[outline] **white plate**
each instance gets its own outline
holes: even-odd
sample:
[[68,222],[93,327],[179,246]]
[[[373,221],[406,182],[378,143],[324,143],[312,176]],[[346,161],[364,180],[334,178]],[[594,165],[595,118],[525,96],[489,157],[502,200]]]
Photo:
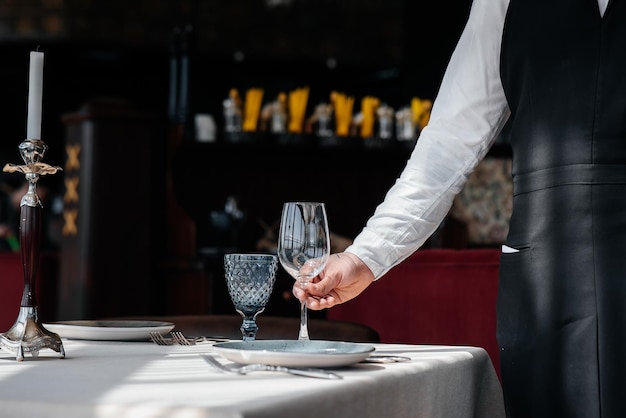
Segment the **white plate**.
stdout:
[[62,338],[74,339],[91,340],[126,341],[148,340],[151,332],[167,333],[174,328],[174,324],[169,322],[155,321],[131,320],[76,320],[72,321],[62,321],[47,323],[43,324],[46,329],[57,334]]
[[372,346],[366,344],[319,340],[302,341],[298,340],[257,340],[253,341],[242,341],[219,343],[213,346],[216,352],[229,360],[239,363],[246,364],[259,363],[289,367],[338,367],[345,366],[360,362],[366,358],[376,349]]

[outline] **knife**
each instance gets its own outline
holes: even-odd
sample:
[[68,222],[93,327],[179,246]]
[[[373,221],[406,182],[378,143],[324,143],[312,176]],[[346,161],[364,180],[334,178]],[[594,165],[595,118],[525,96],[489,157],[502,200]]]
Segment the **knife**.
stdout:
[[239,369],[238,373],[245,373],[253,371],[271,371],[288,373],[293,375],[297,375],[309,377],[328,379],[343,379],[343,377],[335,373],[323,369],[307,368],[298,368],[261,364],[250,364]]
[[404,356],[386,355],[371,355],[360,362],[362,363],[390,363],[410,361],[412,358]]
[[343,377],[335,373],[326,370],[313,368],[298,368],[279,366],[264,364],[250,364],[239,367],[229,367],[216,360],[213,356],[206,354],[199,354],[206,362],[224,372],[238,374],[245,374],[256,371],[268,371],[288,373],[293,375],[336,380],[343,379]]

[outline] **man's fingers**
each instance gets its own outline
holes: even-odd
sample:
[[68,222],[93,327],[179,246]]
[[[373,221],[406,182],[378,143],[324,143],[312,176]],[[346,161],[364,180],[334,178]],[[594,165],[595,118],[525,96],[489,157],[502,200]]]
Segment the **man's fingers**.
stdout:
[[307,293],[299,286],[294,286],[292,289],[292,294],[293,292],[294,296],[300,300],[304,299],[307,295]]
[[328,308],[334,305],[334,298],[330,295],[314,295],[309,292],[309,285],[307,285],[306,290],[298,286],[293,286],[292,292],[297,299],[301,301],[305,301],[308,309],[315,310],[320,310]]

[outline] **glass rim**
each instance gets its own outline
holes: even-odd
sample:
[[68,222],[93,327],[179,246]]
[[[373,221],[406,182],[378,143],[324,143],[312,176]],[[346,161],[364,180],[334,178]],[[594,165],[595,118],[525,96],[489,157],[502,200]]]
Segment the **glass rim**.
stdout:
[[283,205],[290,204],[304,204],[321,205],[325,205],[325,202],[315,201],[287,201],[283,203]]
[[225,255],[224,253],[224,258],[238,258],[261,259],[270,258],[277,259],[277,255],[273,254],[263,253],[226,253]]

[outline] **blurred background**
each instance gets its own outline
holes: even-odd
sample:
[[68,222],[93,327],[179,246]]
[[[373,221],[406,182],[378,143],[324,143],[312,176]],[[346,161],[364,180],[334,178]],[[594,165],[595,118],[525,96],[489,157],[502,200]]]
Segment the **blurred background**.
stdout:
[[[409,108],[414,100],[430,102],[435,98],[445,67],[467,18],[472,1],[374,0],[0,0],[0,77],[2,81],[0,163],[21,163],[17,148],[26,132],[29,52],[35,49],[45,53],[44,70],[42,139],[50,146],[44,162],[63,167],[65,171],[38,181],[44,203],[45,294],[42,298],[42,313],[48,320],[155,314],[234,313],[223,283],[222,254],[234,251],[272,251],[283,200],[325,200],[337,250],[345,248],[367,220],[403,168],[418,132],[403,143],[377,140],[371,143],[352,137],[322,146],[310,131],[278,137],[230,134],[225,130],[224,105],[234,89],[242,98],[250,89],[262,89],[262,106],[298,89],[307,88],[306,117],[338,91],[354,99],[356,114],[367,97],[394,109]],[[426,247],[495,247],[501,243],[508,223],[510,158],[506,146],[496,147],[449,217]],[[23,177],[2,173],[0,221],[15,232],[17,208],[11,199],[22,194]],[[270,314],[298,316],[298,304],[290,295],[292,280],[285,275],[278,279],[274,299],[267,307]],[[200,138],[195,116],[208,115],[215,125],[212,136]],[[15,242],[7,239],[2,250],[16,253]]]
[[190,47],[190,101],[191,113],[207,112],[219,116],[221,103],[232,87],[244,90],[251,86],[264,87],[267,97],[305,85],[310,86],[310,103],[327,97],[331,90],[339,90],[355,96],[374,95],[393,106],[405,105],[414,96],[433,98],[448,58],[459,35],[469,10],[470,0],[456,0],[442,4],[430,1],[388,0],[137,0],[133,1],[111,0],[0,0],[0,45],[3,55],[2,77],[5,81],[3,106],[4,136],[19,141],[25,132],[28,53],[38,47],[45,53],[44,133],[52,155],[61,151],[54,145],[63,138],[62,113],[76,110],[87,100],[100,96],[119,97],[127,100],[136,108],[161,116],[167,113],[168,79],[172,35],[176,28],[192,28]]

